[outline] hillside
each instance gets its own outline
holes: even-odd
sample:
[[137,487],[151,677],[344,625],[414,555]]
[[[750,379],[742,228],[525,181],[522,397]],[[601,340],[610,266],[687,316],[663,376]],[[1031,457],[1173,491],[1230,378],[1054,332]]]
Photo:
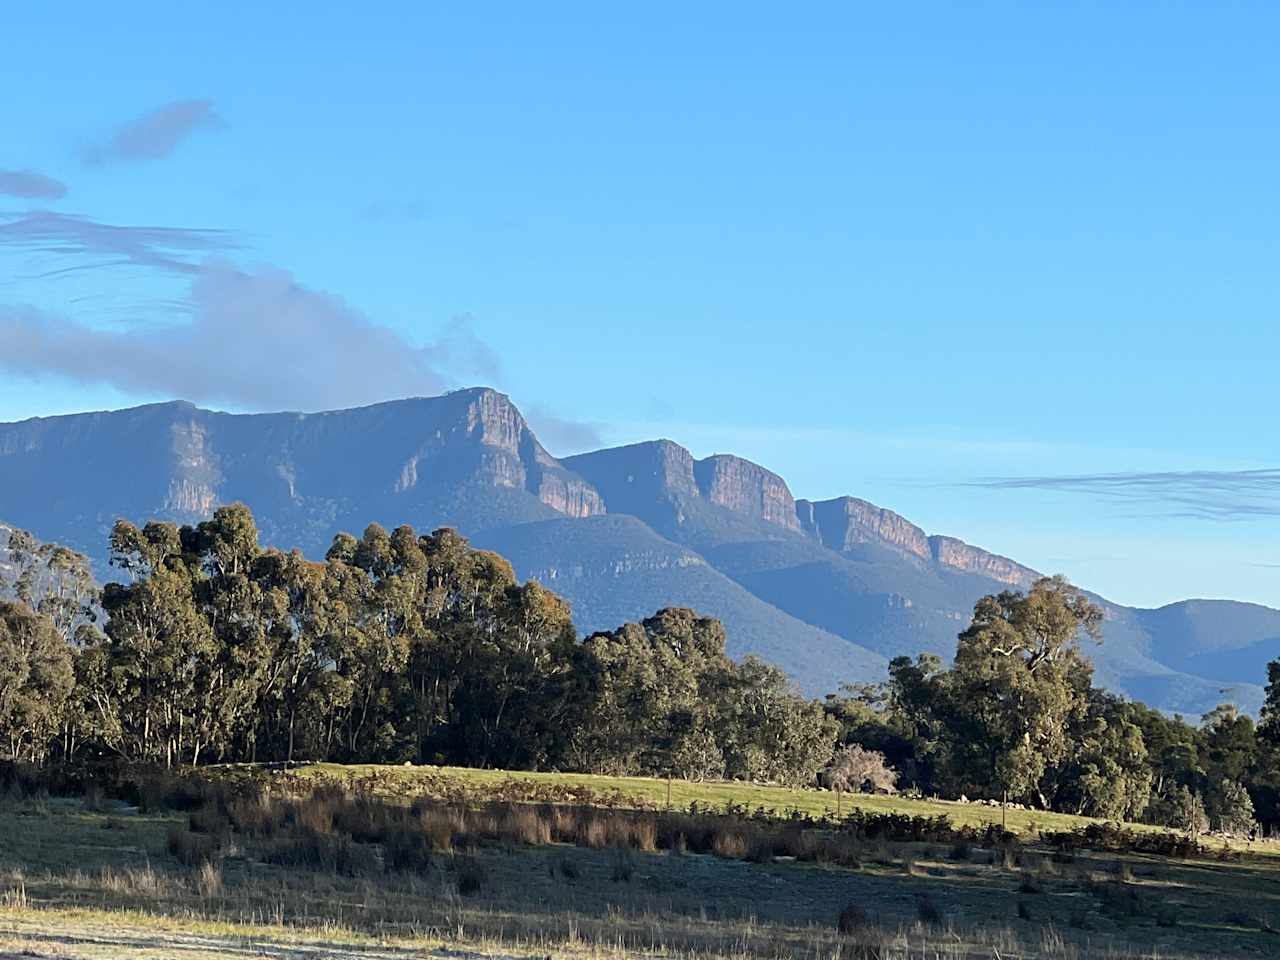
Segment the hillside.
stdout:
[[[889,657],[929,650],[948,656],[978,596],[1034,582],[1036,570],[947,536],[931,535],[893,512],[852,496],[817,502],[795,498],[782,476],[730,454],[698,459],[669,439],[555,459],[544,449],[517,408],[499,392],[480,388],[324,413],[224,414],[177,402],[0,425],[0,513],[7,521],[89,554],[104,576],[106,537],[116,517],[195,522],[221,503],[244,501],[254,509],[267,542],[321,556],[336,531],[361,529],[369,522],[429,529],[454,525],[479,545],[508,555],[521,576],[540,579],[572,601],[580,630],[604,629],[670,604],[686,604],[725,620],[735,656],[756,653],[783,666],[811,693],[830,691],[842,681],[880,676]],[[1101,683],[1167,709],[1198,715],[1226,698],[1256,710],[1268,660],[1280,654],[1280,611],[1227,601],[1189,601],[1156,610],[1136,610],[1102,601],[1107,614],[1104,645],[1092,651]]]

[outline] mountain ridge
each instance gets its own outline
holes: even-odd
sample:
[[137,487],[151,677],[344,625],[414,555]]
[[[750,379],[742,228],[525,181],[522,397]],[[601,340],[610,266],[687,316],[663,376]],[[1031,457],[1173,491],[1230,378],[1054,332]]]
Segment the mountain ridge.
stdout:
[[[231,414],[177,401],[0,424],[0,516],[47,539],[60,541],[103,561],[107,533],[116,517],[193,522],[221,503],[241,500],[253,507],[267,542],[321,556],[334,532],[368,524],[456,527],[479,545],[507,554],[522,577],[537,576],[572,601],[581,630],[604,629],[678,601],[725,619],[738,656],[754,652],[781,664],[810,692],[830,690],[838,680],[869,679],[891,656],[929,650],[949,656],[977,597],[985,593],[1028,586],[1041,574],[1015,560],[942,534],[926,532],[898,513],[851,495],[816,501],[796,498],[783,477],[761,465],[726,452],[699,458],[673,440],[646,441],[557,459],[547,452],[509,396],[480,386],[435,397],[413,397],[335,411]],[[1159,698],[1158,706],[1204,712],[1222,694],[1256,710],[1266,656],[1280,654],[1280,612],[1260,605],[1188,600],[1147,611],[1106,602],[1109,641],[1095,653],[1100,678],[1118,690]],[[1213,644],[1229,643],[1230,663],[1211,663]],[[1232,640],[1215,639],[1222,623],[1240,632]]]

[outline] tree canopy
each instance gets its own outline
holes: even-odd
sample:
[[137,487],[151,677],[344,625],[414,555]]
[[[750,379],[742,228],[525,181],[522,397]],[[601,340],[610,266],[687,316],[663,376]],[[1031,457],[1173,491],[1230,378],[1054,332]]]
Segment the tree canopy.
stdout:
[[1280,823],[1280,659],[1269,666],[1267,700],[1258,722],[1224,705],[1193,725],[1097,689],[1085,644],[1101,641],[1102,611],[1061,577],[979,599],[949,667],[935,655],[894,658],[883,681],[848,684],[822,702],[805,699],[779,669],[756,658],[730,659],[723,624],[692,610],[673,607],[579,640],[567,602],[535,581],[520,582],[505,558],[474,548],[454,530],[368,527],[359,535],[338,534],[321,561],[262,546],[251,510],[237,503],[194,525],[116,523],[110,534],[111,564],[119,579],[97,591],[83,556],[14,531],[0,600],[0,753],[32,761],[118,760],[170,765],[223,761],[413,762],[759,781],[1000,799],[1109,818],[1143,818],[1188,829],[1245,832]]

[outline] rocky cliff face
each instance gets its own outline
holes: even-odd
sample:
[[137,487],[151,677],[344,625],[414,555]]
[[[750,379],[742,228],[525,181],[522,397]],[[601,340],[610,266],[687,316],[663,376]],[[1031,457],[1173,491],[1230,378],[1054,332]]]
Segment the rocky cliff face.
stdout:
[[688,450],[666,439],[594,452],[566,459],[565,466],[587,478],[604,496],[608,511],[648,516],[656,505],[674,506],[678,523],[689,500],[701,500],[750,518],[793,530],[800,530],[794,499],[783,478],[750,461],[732,455],[714,455],[697,461]]
[[934,560],[944,566],[985,577],[989,579],[1023,588],[1028,587],[1040,578],[1041,574],[1009,559],[972,546],[958,539],[942,536],[933,536],[928,539]]
[[750,461],[731,455],[714,455],[694,463],[694,474],[700,494],[710,501],[739,513],[798,531],[800,525],[793,496],[781,477]]
[[483,389],[466,392],[472,395],[466,413],[468,434],[479,443],[500,452],[500,456],[484,457],[478,479],[527,490],[552,509],[567,516],[582,518],[605,512],[603,500],[590,484],[565,469],[545,450],[529,428],[523,416],[506,395]]
[[920,528],[894,512],[854,497],[842,497],[833,500],[816,502],[802,500],[797,502],[797,510],[803,531],[819,540],[824,546],[839,552],[847,552],[859,544],[866,543],[892,548],[916,560],[975,575],[1022,588],[1028,587],[1042,576],[1035,571],[1006,558],[970,545],[958,539],[944,536],[929,536]]
[[817,502],[799,501],[798,506],[804,531],[817,538],[825,546],[837,551],[847,551],[857,543],[873,543],[891,547],[922,560],[932,559],[927,536],[921,529],[894,512],[854,497],[843,497],[832,500]]
[[218,504],[218,487],[222,479],[216,453],[210,448],[208,428],[203,418],[204,411],[192,409],[189,416],[182,416],[183,410],[176,410],[177,416],[170,426],[171,464],[172,475],[169,481],[167,494],[161,508],[164,513],[186,518],[197,519],[207,517]]

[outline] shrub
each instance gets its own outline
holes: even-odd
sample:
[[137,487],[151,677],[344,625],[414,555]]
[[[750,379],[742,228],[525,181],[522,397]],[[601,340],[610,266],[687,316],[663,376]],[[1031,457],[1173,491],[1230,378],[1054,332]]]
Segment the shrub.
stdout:
[[423,833],[414,831],[404,831],[391,834],[386,840],[384,846],[384,858],[386,869],[399,872],[425,873],[430,867],[432,852],[427,838]]
[[856,869],[861,867],[863,850],[861,842],[850,836],[842,834],[836,836],[808,837],[805,842],[805,849],[799,858],[803,860],[837,865]]
[[869,926],[869,919],[865,910],[858,903],[850,902],[838,914],[836,925],[839,932],[846,935],[861,933]]
[[258,791],[251,794],[232,798],[227,805],[227,817],[236,830],[242,833],[254,836],[270,836],[279,830],[283,823],[285,815],[283,804],[273,799],[265,792]]
[[651,853],[657,851],[657,838],[658,830],[655,818],[648,816],[642,815],[630,817],[630,833],[631,845],[635,850],[645,853]]
[[364,876],[377,872],[379,864],[375,852],[365,846],[357,844],[346,838],[338,838],[312,834],[305,834],[299,837],[278,839],[267,845],[262,852],[262,862],[288,867],[352,877]]
[[858,810],[851,813],[843,822],[843,828],[854,835],[870,839],[878,839],[896,842],[948,842],[961,835],[945,814],[931,817],[892,813],[874,813]]
[[657,845],[664,849],[692,850],[697,853],[709,853],[718,827],[718,819],[703,815],[679,813],[661,814],[657,820]]
[[630,883],[635,869],[634,858],[629,850],[622,848],[616,848],[612,856],[611,873],[611,878],[614,883],[623,882]]
[[211,801],[221,800],[223,791],[219,786],[194,776],[178,776],[169,771],[159,771],[142,776],[138,786],[138,806],[145,812],[162,812],[168,810],[186,813]]
[[221,866],[207,861],[201,865],[196,875],[196,890],[200,897],[207,899],[217,896],[221,892],[223,879]]
[[744,859],[753,846],[752,841],[747,832],[741,827],[729,826],[716,831],[712,843],[712,852],[717,856],[727,859]]
[[848,792],[895,792],[898,775],[887,763],[883,753],[867,750],[857,745],[846,745],[838,750],[830,763],[820,775],[823,784],[832,789]]
[[317,835],[330,835],[334,832],[335,818],[341,805],[345,805],[346,793],[344,789],[330,785],[321,785],[305,797],[291,804],[289,820],[302,830]]
[[592,816],[581,823],[578,844],[593,849],[602,849],[608,846],[610,837],[607,823],[601,816]]
[[577,865],[567,857],[562,856],[556,863],[555,868],[563,878],[572,881],[578,880],[580,874]]
[[215,860],[221,850],[217,837],[189,832],[176,826],[169,830],[167,837],[167,850],[178,862],[187,867],[198,867]]
[[944,919],[941,911],[934,901],[927,894],[921,894],[917,899],[917,917],[921,922],[933,924],[939,923]]
[[335,796],[332,802],[331,822],[334,832],[344,834],[359,843],[376,843],[384,841],[402,827],[408,815],[402,810],[376,798],[366,791]]
[[552,843],[552,824],[537,808],[528,806],[507,804],[499,814],[498,825],[498,837],[506,842],[537,846],[546,845]]
[[222,811],[217,804],[207,802],[188,814],[188,826],[191,832],[218,837],[226,836],[231,832],[232,824],[227,814]]
[[481,892],[487,883],[487,872],[482,864],[476,859],[469,857],[460,858],[455,865],[457,888],[461,895],[470,896]]
[[548,805],[545,815],[551,826],[552,839],[558,842],[573,842],[578,835],[580,814],[579,808],[552,805]]
[[1146,906],[1137,888],[1119,881],[1089,882],[1088,889],[1098,901],[1102,909],[1113,914],[1136,917],[1144,914]]
[[1112,822],[1090,824],[1077,830],[1058,832],[1041,832],[1041,840],[1063,852],[1069,852],[1084,848],[1105,852],[1139,852],[1165,857],[1186,858],[1205,855],[1206,849],[1191,837],[1171,832],[1137,832]]

